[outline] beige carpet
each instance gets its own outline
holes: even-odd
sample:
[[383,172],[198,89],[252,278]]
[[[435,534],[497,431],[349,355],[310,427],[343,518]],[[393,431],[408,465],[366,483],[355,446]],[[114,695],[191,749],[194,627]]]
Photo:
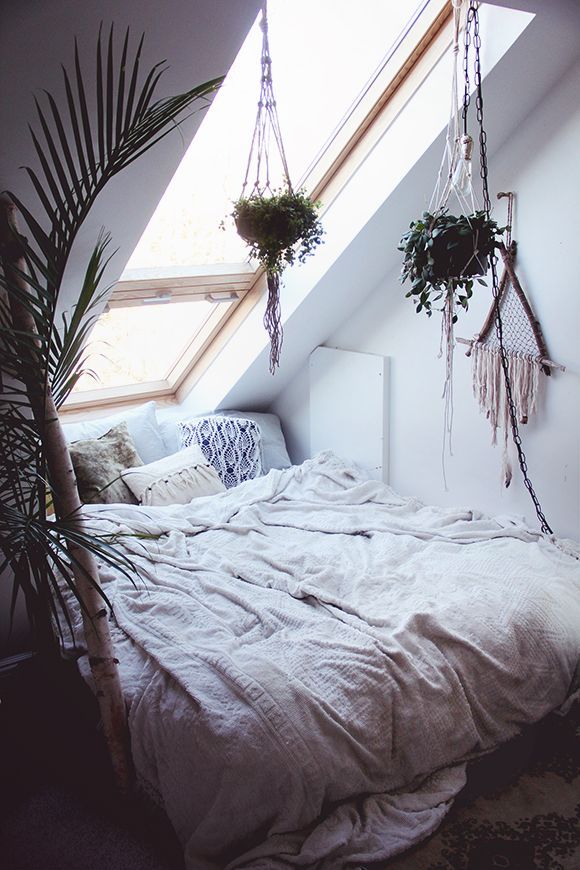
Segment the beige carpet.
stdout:
[[[525,770],[509,785],[491,790],[486,780],[486,760],[482,759],[474,773],[475,784],[471,787],[482,793],[472,801],[468,791],[449,814],[443,824],[430,839],[418,847],[382,865],[374,865],[373,870],[493,870],[500,868],[516,870],[580,870],[580,703],[576,703],[566,717],[552,716],[543,724],[530,750]],[[508,778],[510,765],[520,764],[522,748],[520,744],[510,753],[509,745],[499,758],[500,774]]]

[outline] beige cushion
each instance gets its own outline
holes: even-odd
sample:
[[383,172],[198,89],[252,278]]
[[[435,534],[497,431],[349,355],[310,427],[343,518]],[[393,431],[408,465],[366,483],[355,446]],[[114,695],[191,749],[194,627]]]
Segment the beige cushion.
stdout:
[[216,494],[226,490],[215,469],[208,465],[199,445],[193,445],[178,452],[149,464],[127,469],[122,472],[123,479],[140,504],[156,506],[172,504],[185,504],[198,497]]
[[121,476],[121,472],[127,468],[143,464],[128,430],[127,424],[123,422],[110,430],[100,437],[76,442],[69,445],[70,452],[81,500],[85,503],[122,503],[135,504],[136,500]]

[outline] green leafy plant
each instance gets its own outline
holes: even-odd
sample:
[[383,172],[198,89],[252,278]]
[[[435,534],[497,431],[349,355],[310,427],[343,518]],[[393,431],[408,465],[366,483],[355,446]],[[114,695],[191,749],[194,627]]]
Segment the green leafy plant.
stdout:
[[239,198],[234,205],[233,215],[238,233],[248,244],[251,256],[259,261],[269,273],[281,273],[287,264],[304,261],[322,241],[323,230],[318,217],[318,204],[312,202],[303,189],[295,192],[285,189],[269,195],[253,195]]
[[[418,313],[424,310],[431,317],[434,304],[452,294],[456,305],[466,310],[473,293],[474,278],[486,274],[497,243],[497,238],[505,231],[482,210],[470,215],[453,216],[444,211],[433,214],[426,211],[419,220],[412,222],[409,230],[402,238],[398,248],[405,255],[401,272],[401,283],[411,280],[411,287],[405,297],[413,299]],[[479,283],[485,284],[484,280],[478,278]]]
[[[61,629],[60,614],[70,623],[66,603],[69,593],[76,597],[82,610],[87,647],[117,779],[122,788],[127,782],[126,740],[118,730],[124,717],[124,705],[108,631],[106,596],[100,586],[96,558],[131,575],[134,568],[109,539],[94,533],[83,518],[70,457],[57,413],[85,369],[85,341],[109,289],[101,286],[109,259],[110,234],[101,231],[89,258],[76,303],[68,317],[57,316],[64,275],[76,237],[101,190],[116,176],[176,128],[184,113],[204,107],[223,79],[215,79],[176,96],[154,101],[155,91],[166,67],[162,61],[146,72],[141,71],[142,38],[131,52],[129,30],[116,53],[113,26],[106,41],[99,30],[96,47],[96,69],[91,83],[86,79],[76,45],[72,69],[63,68],[63,107],[48,91],[42,101],[34,99],[40,130],[30,130],[40,169],[24,167],[39,200],[35,208],[29,208],[12,192],[0,203],[0,373],[2,388],[0,415],[0,575],[12,582],[12,615],[20,592],[24,597],[37,648],[53,652]],[[25,222],[27,236],[19,234],[16,211]],[[54,505],[54,519],[47,518],[47,501]]]
[[268,297],[264,319],[264,325],[270,338],[270,370],[273,375],[279,362],[283,336],[280,300],[280,275],[284,268],[297,260],[302,263],[322,241],[323,230],[318,217],[318,203],[313,203],[304,190],[294,191],[289,187],[269,194],[254,193],[247,197],[241,197],[235,202],[232,214],[238,233],[249,246],[250,256],[258,260],[267,272]]

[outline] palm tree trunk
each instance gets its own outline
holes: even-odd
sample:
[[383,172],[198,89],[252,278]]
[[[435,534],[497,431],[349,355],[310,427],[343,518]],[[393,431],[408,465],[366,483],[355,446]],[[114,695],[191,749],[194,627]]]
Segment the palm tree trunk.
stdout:
[[[95,685],[105,737],[109,751],[116,784],[121,793],[127,794],[130,789],[133,771],[129,745],[126,711],[117,665],[109,629],[107,609],[100,593],[98,567],[93,554],[81,547],[68,543],[78,595],[83,607],[83,625],[90,666]],[[81,504],[69,451],[49,385],[44,386],[44,373],[40,371],[37,381],[24,383],[34,418],[41,436],[49,477],[53,485],[55,510],[59,519],[66,518],[82,532],[85,522],[81,512]],[[4,197],[1,201],[0,228],[0,247],[4,271],[12,284],[26,293],[30,291],[25,279],[18,273],[27,271],[16,223],[14,205]],[[10,293],[9,302],[13,328],[31,336],[36,333],[34,318]]]

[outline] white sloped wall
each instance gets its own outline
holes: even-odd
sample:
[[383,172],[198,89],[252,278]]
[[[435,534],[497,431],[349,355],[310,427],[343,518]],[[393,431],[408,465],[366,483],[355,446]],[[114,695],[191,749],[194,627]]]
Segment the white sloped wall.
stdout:
[[[541,323],[551,357],[567,367],[567,371],[544,379],[539,415],[521,430],[531,475],[549,522],[558,534],[580,539],[580,270],[577,263],[580,244],[580,213],[578,209],[580,174],[576,158],[580,138],[580,62],[577,58],[496,152],[490,168],[492,191],[515,190],[517,197],[514,237],[519,241],[518,273]],[[391,361],[390,406],[390,483],[398,490],[439,504],[465,504],[496,513],[516,513],[535,523],[534,510],[518,472],[508,491],[500,485],[501,450],[490,447],[490,430],[472,398],[470,362],[459,344],[455,357],[453,455],[445,457],[448,491],[444,488],[442,470],[443,407],[441,397],[444,376],[443,362],[439,357],[439,319],[416,314],[399,281],[396,266],[365,298],[359,309],[323,342],[328,346],[388,356]],[[272,405],[282,419],[295,462],[308,456],[308,379],[304,368]],[[489,291],[480,287],[468,313],[457,323],[457,334],[468,337],[479,331],[489,304]],[[526,87],[523,78],[505,82],[505,103],[518,102],[518,88]],[[416,191],[417,212],[421,212],[426,191]],[[495,206],[499,222],[505,218],[505,204]],[[499,138],[502,129],[489,130]]]

